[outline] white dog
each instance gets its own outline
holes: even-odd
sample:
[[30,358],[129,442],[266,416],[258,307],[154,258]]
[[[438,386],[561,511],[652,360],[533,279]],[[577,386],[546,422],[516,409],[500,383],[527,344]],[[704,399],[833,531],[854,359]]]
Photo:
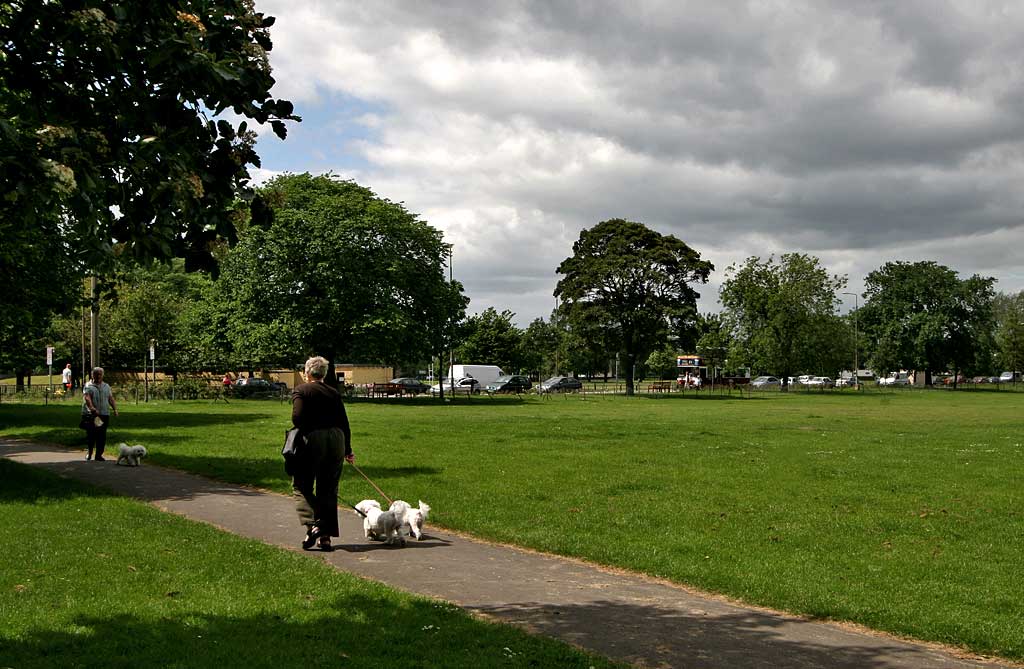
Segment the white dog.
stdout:
[[145,447],[140,445],[129,446],[122,442],[118,447],[119,451],[119,456],[116,463],[117,465],[132,466],[139,466],[142,459],[147,456],[147,451]]
[[369,539],[382,539],[390,545],[396,542],[404,543],[404,539],[399,532],[401,525],[400,517],[391,510],[383,511],[376,500],[365,499],[355,505],[355,509],[363,517],[364,531],[364,536]]
[[400,520],[400,531],[413,536],[418,540],[423,540],[423,525],[430,511],[430,506],[419,499],[419,508],[413,508],[406,502],[402,500],[395,500],[388,510],[395,513]]

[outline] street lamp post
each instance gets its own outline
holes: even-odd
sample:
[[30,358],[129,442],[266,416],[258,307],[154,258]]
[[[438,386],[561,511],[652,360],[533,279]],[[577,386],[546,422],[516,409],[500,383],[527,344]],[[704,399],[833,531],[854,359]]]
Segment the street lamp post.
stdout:
[[859,380],[859,334],[858,325],[859,311],[858,296],[856,293],[848,292],[844,292],[841,294],[854,296],[855,300],[854,322],[855,330],[855,339],[854,343],[855,361],[854,377],[857,388],[859,389],[860,385]]

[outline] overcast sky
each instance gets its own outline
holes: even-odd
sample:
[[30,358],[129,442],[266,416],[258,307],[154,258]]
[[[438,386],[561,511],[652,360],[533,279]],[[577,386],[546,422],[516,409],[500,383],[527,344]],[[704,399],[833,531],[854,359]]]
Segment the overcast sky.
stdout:
[[608,218],[628,218],[684,240],[717,267],[710,283],[699,287],[701,311],[718,311],[717,291],[727,266],[748,256],[797,251],[817,255],[831,272],[849,276],[850,290],[861,291],[865,274],[891,260],[938,260],[961,273],[994,276],[1001,292],[1024,290],[1024,2],[914,0],[868,1],[628,2],[377,2],[257,0],[257,9],[278,18],[272,30],[276,96],[292,100],[305,121],[291,126],[287,142],[265,133],[259,143],[265,177],[272,172],[335,172],[405,206],[439,229],[454,246],[454,272],[471,298],[470,314],[492,307],[514,311],[519,325],[550,315],[559,262],[569,256],[580,231]]

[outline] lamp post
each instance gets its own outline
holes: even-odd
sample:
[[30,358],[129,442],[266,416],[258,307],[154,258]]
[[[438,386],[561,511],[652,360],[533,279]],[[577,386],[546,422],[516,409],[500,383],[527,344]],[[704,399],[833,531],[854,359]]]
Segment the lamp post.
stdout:
[[859,380],[859,337],[858,322],[859,312],[858,296],[856,293],[848,292],[844,292],[841,294],[854,296],[855,300],[854,322],[855,330],[855,339],[854,343],[855,361],[854,377],[857,388],[859,389],[860,385]]

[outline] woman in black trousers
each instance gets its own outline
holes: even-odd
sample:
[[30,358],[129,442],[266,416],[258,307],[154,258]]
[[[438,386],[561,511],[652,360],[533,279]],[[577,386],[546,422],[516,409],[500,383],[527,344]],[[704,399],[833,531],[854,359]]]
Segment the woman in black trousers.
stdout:
[[306,361],[304,374],[306,382],[295,387],[292,394],[292,422],[306,440],[301,449],[292,483],[299,519],[307,531],[301,547],[309,551],[316,543],[321,550],[332,551],[331,538],[339,536],[338,509],[338,487],[343,461],[354,462],[354,456],[351,449],[351,434],[348,420],[340,394],[336,389],[323,383],[329,362],[322,357],[313,357]]

